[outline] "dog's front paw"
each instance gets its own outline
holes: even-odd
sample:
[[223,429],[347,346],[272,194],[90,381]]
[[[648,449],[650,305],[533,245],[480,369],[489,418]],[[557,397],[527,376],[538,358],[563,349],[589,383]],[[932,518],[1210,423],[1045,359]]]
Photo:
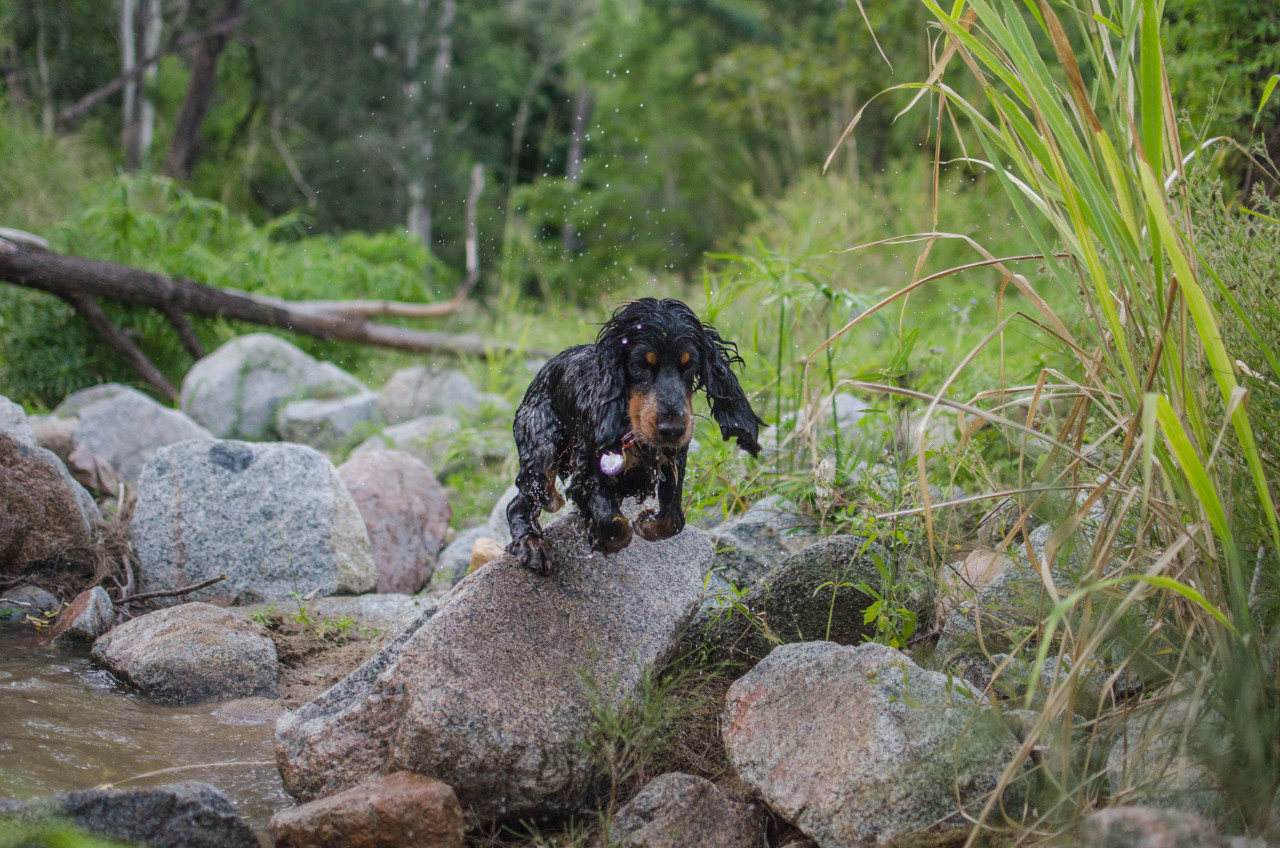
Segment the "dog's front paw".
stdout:
[[545,540],[540,537],[531,536],[520,540],[515,540],[505,549],[514,556],[521,565],[536,573],[543,574],[550,574],[552,561],[549,549]]
[[684,523],[682,518],[678,521],[671,517],[662,515],[651,508],[642,512],[638,517],[635,523],[635,533],[647,541],[659,541],[676,535],[683,529]]
[[633,532],[629,521],[620,514],[609,520],[596,523],[593,528],[591,544],[592,548],[606,555],[615,554],[628,546],[632,540]]

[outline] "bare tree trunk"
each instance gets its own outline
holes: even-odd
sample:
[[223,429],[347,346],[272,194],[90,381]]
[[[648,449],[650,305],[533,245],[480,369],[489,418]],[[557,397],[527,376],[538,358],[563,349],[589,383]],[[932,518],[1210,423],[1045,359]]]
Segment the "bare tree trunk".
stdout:
[[[9,102],[20,110],[24,110],[27,103],[27,95],[21,55],[13,38],[9,36],[0,38],[0,72],[2,72]],[[13,15],[17,11],[9,4],[8,12],[0,15],[0,32],[10,33],[14,31]],[[1,10],[7,6],[0,6]]]
[[[423,88],[419,70],[422,35],[431,0],[420,0],[415,12],[411,13],[410,26],[406,46],[406,91],[409,141],[411,145],[422,146],[423,126],[421,101]],[[425,209],[425,160],[430,148],[420,151],[420,156],[410,155],[406,188],[408,203],[406,215],[406,229],[409,235],[425,243],[428,238],[423,234],[430,228]]]
[[119,34],[121,41],[121,74],[130,80],[123,86],[122,99],[122,146],[125,152],[125,167],[130,170],[139,168],[138,123],[137,104],[140,85],[138,78],[132,75],[137,63],[137,29],[135,24],[136,0],[120,0]]
[[[140,91],[140,111],[138,117],[137,141],[139,166],[144,167],[148,165],[154,140],[156,113],[154,102],[147,93],[147,88],[158,78],[158,67],[153,63],[148,63],[143,73],[143,84]],[[141,40],[143,48],[143,56],[149,58],[159,52],[163,26],[161,0],[142,0],[141,11]]]
[[51,72],[48,60],[46,44],[47,38],[47,6],[43,2],[38,5],[36,12],[37,22],[37,68],[40,81],[42,126],[45,137],[52,137],[54,128],[54,111]]
[[[407,223],[409,233],[418,238],[430,249],[433,243],[431,201],[427,187],[438,173],[436,166],[436,137],[444,128],[447,115],[445,108],[445,89],[452,62],[452,40],[451,29],[456,13],[456,0],[443,0],[437,31],[437,48],[433,68],[429,99],[425,111],[425,121],[419,118],[420,108],[416,102],[421,93],[421,86],[416,80],[418,41],[415,33],[410,45],[411,98],[415,117],[410,126],[411,140],[418,148],[418,160],[410,165],[412,173],[407,188],[410,203]],[[421,19],[425,19],[430,0],[421,0]]]
[[[180,179],[189,178],[201,149],[201,129],[214,95],[218,60],[227,42],[227,36],[219,34],[205,37],[192,48],[190,56],[191,75],[182,107],[175,125],[174,136],[165,167],[166,175]],[[224,0],[217,16],[220,21],[240,16],[244,0]]]
[[473,166],[471,177],[471,187],[468,195],[465,216],[465,255],[466,277],[463,291],[468,294],[475,286],[479,279],[477,209],[484,186],[484,166],[478,163]]

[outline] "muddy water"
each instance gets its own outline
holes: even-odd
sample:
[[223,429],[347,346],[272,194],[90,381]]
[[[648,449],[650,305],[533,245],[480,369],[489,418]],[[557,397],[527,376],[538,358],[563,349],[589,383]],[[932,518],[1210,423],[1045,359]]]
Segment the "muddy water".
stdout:
[[0,626],[0,796],[25,800],[50,794],[112,784],[122,788],[139,788],[189,780],[204,781],[220,789],[263,840],[271,813],[293,804],[283,790],[273,758],[274,717],[223,705],[180,707],[158,705],[130,691],[90,663],[87,652],[73,652],[37,645],[27,630]]

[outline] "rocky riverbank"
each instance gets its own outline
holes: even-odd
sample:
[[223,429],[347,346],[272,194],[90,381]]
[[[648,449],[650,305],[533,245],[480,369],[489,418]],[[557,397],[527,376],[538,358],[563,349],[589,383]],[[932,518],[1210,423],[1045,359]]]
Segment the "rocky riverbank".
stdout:
[[[1024,740],[1042,717],[986,686],[1019,627],[1038,618],[1048,526],[1031,533],[1024,551],[974,548],[931,583],[894,597],[895,613],[936,631],[904,652],[874,643],[884,573],[922,572],[881,541],[825,531],[780,497],[764,498],[733,519],[603,557],[587,548],[581,523],[569,510],[547,524],[556,567],[549,577],[524,571],[505,553],[504,494],[495,493],[489,522],[459,531],[436,471],[467,450],[479,461],[500,462],[512,451],[508,433],[467,429],[477,408],[499,404],[454,372],[417,368],[398,373],[379,394],[270,335],[237,339],[195,365],[183,385],[181,410],[166,409],[130,388],[103,385],[71,396],[49,416],[32,418],[0,398],[1,614],[36,624],[54,642],[91,644],[94,662],[138,691],[163,703],[241,702],[278,715],[274,753],[285,788],[300,804],[278,813],[271,827],[277,845],[459,845],[525,825],[603,819],[590,838],[628,846],[868,846],[951,843],[977,818],[1034,816],[1039,778]],[[105,790],[4,807],[10,817],[59,812],[92,831],[149,845],[249,845],[227,802],[202,783],[144,792]],[[1086,822],[1087,845],[1128,845],[1124,833],[1194,833],[1199,845],[1224,841],[1189,809],[1210,812],[1217,792],[1174,731],[1162,746],[1129,749],[1122,732],[1111,746],[1104,779],[1119,794],[1135,773],[1160,781],[1171,811],[1107,811]],[[1164,694],[1156,677],[1102,667],[1081,676],[1094,686],[1075,712],[1088,721],[1100,701]],[[838,395],[834,426],[856,428],[864,408]],[[1048,572],[1064,592],[1072,588],[1070,567]],[[1070,658],[1060,658],[1045,673],[1068,674]]]

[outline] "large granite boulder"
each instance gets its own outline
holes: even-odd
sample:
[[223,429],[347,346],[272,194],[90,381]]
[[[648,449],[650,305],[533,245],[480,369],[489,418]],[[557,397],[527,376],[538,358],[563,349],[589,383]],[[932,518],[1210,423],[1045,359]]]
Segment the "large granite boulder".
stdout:
[[287,600],[292,594],[352,594],[373,590],[377,579],[367,531],[352,498],[330,461],[312,448],[296,444],[218,441],[181,443],[161,448],[146,466],[139,482],[137,507],[131,525],[131,538],[141,566],[141,591],[173,590],[224,575],[227,579],[190,595],[185,600],[233,595],[243,602]]
[[78,420],[72,438],[74,449],[68,460],[77,465],[75,458],[82,452],[89,452],[115,472],[119,479],[131,484],[136,483],[145,464],[161,446],[189,440],[213,440],[212,434],[179,411],[167,408],[134,389],[123,387],[118,391],[78,408]]
[[278,813],[271,820],[270,829],[275,848],[455,848],[462,848],[465,828],[462,812],[452,788],[436,779],[406,772],[387,775],[376,775],[349,789]]
[[766,845],[764,832],[752,806],[735,800],[710,781],[694,775],[671,773],[655,778],[617,813],[610,832],[611,839],[621,848],[750,848]]
[[354,377],[336,366],[320,362],[282,339],[265,333],[236,337],[194,364],[184,379],[180,395],[180,409],[217,437],[261,440],[275,437],[276,412],[287,401],[302,399],[329,399],[367,393],[368,389]]
[[310,799],[352,786],[372,774],[404,770],[437,777],[453,786],[463,807],[484,821],[581,811],[597,797],[603,775],[578,744],[593,728],[592,702],[615,708],[635,696],[644,678],[661,670],[702,597],[702,568],[712,549],[705,535],[691,528],[671,539],[652,544],[638,539],[617,555],[604,556],[589,550],[582,520],[575,516],[558,521],[547,530],[555,564],[551,575],[533,574],[504,554],[460,583],[416,631],[405,633],[323,696],[282,718],[277,727],[277,760],[286,789],[299,799]]
[[[824,848],[855,848],[903,844],[941,844],[969,827],[963,812],[978,815],[1018,750],[1018,741],[994,712],[978,703],[979,694],[962,681],[920,668],[898,651],[873,643],[845,647],[824,641],[780,646],[729,689],[722,719],[722,734],[730,760],[740,777],[776,811]],[[1017,781],[1005,792],[1006,809],[1017,809],[1023,788]]]
[[457,371],[426,366],[414,366],[395,372],[385,385],[379,396],[378,407],[384,420],[389,424],[398,424],[424,416],[446,415],[453,416],[474,412],[480,407],[480,394],[469,378]]
[[452,510],[444,490],[430,468],[409,454],[397,451],[366,451],[338,467],[338,473],[354,499],[368,530],[378,574],[377,592],[414,594],[429,582],[434,572],[436,559],[452,516]]
[[21,407],[0,396],[0,574],[24,573],[32,566],[51,561],[68,563],[91,571],[96,546],[95,526],[101,522],[101,515],[91,495],[73,479],[62,461],[54,453],[40,447]]
[[92,652],[93,661],[120,679],[159,700],[182,704],[217,702],[250,697],[278,697],[278,670],[276,648],[265,630],[258,624],[224,609],[198,602],[193,602],[136,617],[96,639]]

